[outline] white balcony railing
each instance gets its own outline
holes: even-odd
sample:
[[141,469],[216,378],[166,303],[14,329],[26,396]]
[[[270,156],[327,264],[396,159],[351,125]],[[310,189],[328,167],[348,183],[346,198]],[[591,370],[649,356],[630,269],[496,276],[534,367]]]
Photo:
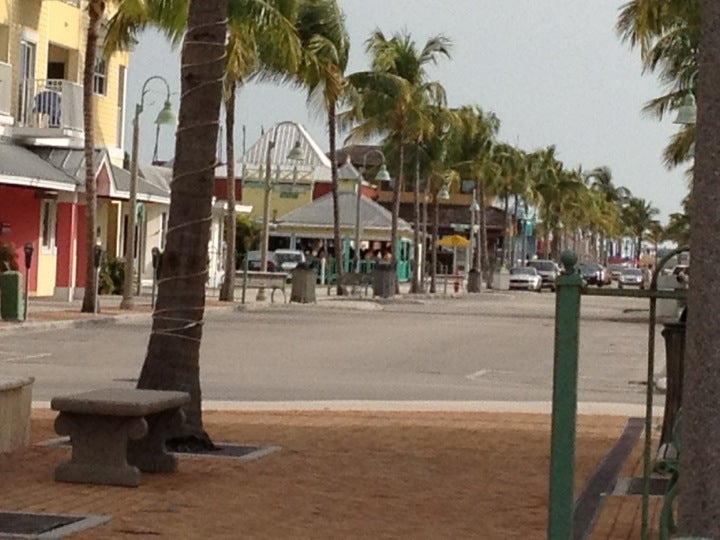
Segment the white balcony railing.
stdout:
[[6,63],[0,62],[0,114],[10,115],[11,113],[12,66]]
[[18,126],[33,128],[47,128],[66,129],[82,131],[83,127],[82,86],[69,81],[57,79],[36,80],[24,79],[19,86],[18,112],[16,119]]

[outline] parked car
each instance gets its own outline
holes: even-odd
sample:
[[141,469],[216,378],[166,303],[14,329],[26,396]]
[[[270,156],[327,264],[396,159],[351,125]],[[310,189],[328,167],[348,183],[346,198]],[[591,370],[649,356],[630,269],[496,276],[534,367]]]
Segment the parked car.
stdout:
[[555,281],[560,272],[557,264],[551,260],[532,260],[527,263],[527,266],[534,268],[541,277],[542,281],[542,288],[549,288],[553,291],[555,291]]
[[542,278],[534,267],[524,266],[526,267],[515,267],[510,270],[509,283],[509,288],[513,289],[530,290],[540,292],[542,288]]
[[[248,263],[248,271],[261,271],[261,250],[254,250],[246,253],[246,259]],[[267,262],[267,271],[274,272],[277,266],[277,264],[273,251],[268,251]]]
[[620,275],[624,269],[629,268],[623,264],[610,264],[607,269],[610,274],[612,281],[618,281]]
[[622,289],[626,287],[638,287],[641,289],[645,289],[645,282],[643,269],[637,268],[624,268],[620,274],[618,280],[618,288]]
[[278,271],[290,272],[298,266],[298,264],[306,262],[306,258],[303,252],[299,250],[289,249],[278,249],[274,251],[274,259],[279,268]]
[[596,263],[584,263],[579,266],[581,276],[587,285],[596,285],[600,287],[611,283],[611,279],[609,274],[605,268],[601,265]]

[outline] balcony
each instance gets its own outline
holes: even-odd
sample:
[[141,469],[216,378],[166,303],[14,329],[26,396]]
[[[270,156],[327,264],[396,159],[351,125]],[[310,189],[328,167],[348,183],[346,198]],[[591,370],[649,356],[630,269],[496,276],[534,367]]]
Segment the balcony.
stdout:
[[69,81],[57,79],[46,79],[38,80],[24,79],[18,87],[18,98],[17,113],[15,117],[16,123],[12,135],[27,138],[68,137],[77,137],[81,135],[83,130],[83,105],[82,86]]

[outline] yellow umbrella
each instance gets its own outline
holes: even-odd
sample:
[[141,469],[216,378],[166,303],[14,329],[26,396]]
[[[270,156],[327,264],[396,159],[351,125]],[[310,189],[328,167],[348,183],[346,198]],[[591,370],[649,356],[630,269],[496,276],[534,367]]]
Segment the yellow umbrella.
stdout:
[[438,245],[446,247],[455,247],[453,248],[462,247],[467,247],[470,243],[469,239],[459,235],[451,235],[444,237],[437,242]]

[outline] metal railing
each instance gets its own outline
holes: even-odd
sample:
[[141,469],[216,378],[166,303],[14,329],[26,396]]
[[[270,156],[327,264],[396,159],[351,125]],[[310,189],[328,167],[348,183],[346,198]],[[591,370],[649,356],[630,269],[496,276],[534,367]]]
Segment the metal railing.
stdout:
[[68,129],[82,131],[83,125],[82,86],[73,82],[59,79],[24,79],[20,82],[18,94],[18,113],[15,117],[19,126],[34,128],[45,128]]
[[577,403],[577,392],[581,295],[649,298],[648,341],[648,351],[646,389],[645,439],[643,446],[643,485],[641,517],[641,539],[647,540],[650,534],[649,495],[651,463],[653,393],[654,387],[656,303],[658,299],[685,300],[687,290],[658,290],[658,276],[670,258],[689,249],[682,247],[666,255],[658,264],[653,274],[649,290],[587,289],[578,270],[577,256],[571,251],[564,252],[562,256],[563,273],[556,280],[555,330],[551,435],[551,452],[548,533],[547,539],[573,539],[574,489],[574,473]]
[[12,82],[12,65],[0,61],[0,114],[11,114],[11,101],[12,92],[11,88]]

